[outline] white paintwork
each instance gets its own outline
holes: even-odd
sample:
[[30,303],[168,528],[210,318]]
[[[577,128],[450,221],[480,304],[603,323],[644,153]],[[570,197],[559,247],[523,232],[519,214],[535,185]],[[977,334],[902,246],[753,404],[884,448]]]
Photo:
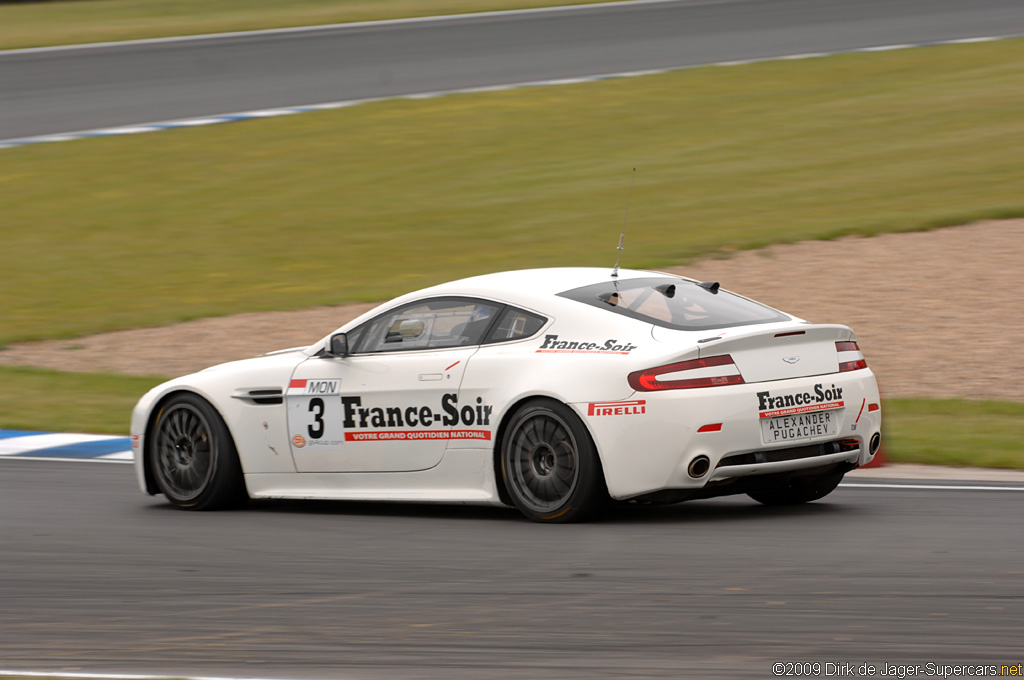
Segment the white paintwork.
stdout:
[[[556,295],[561,292],[609,280],[610,270],[574,268],[504,272],[447,283],[394,299],[338,329],[349,333],[380,314],[406,302],[440,296],[464,296],[514,305],[550,319],[538,333],[527,339],[480,346],[394,352],[336,358],[318,356],[331,336],[300,348],[218,366],[162,384],[143,397],[132,415],[132,432],[146,442],[146,429],[163,397],[185,389],[210,401],[224,417],[239,452],[249,494],[255,497],[402,500],[501,504],[494,472],[500,425],[524,399],[554,399],[573,408],[595,440],[610,494],[619,500],[667,489],[699,489],[712,480],[814,467],[841,460],[863,465],[871,459],[867,443],[880,430],[881,410],[869,411],[866,404],[881,404],[871,369],[837,373],[838,362],[862,358],[860,352],[846,352],[839,360],[834,341],[856,339],[845,326],[810,324],[794,317],[780,322],[707,331],[669,330]],[[859,441],[858,449],[816,458],[714,468],[729,455],[835,440],[836,435],[771,445],[761,443],[762,395],[815,394],[815,389],[843,395],[828,408],[839,420],[839,437]],[[626,380],[632,371],[731,352],[737,364],[722,371],[743,374],[746,384],[636,393]],[[345,408],[344,399],[360,398],[360,408],[391,407],[392,426],[359,425],[356,412]],[[295,445],[292,438],[304,427],[319,427],[312,398],[324,399],[323,438],[335,443],[323,446]],[[240,396],[260,388],[281,390],[283,404],[259,405]],[[698,455],[708,455],[712,471],[700,480],[689,477],[686,466]],[[679,282],[679,276],[621,269],[618,280],[657,277]],[[601,352],[557,349],[553,339],[594,344]],[[136,468],[142,490],[154,492],[145,475],[146,455],[137,455]],[[450,413],[462,418],[455,426],[436,425]],[[288,389],[302,381],[324,381],[324,386]],[[703,425],[720,424],[718,431],[697,432]],[[803,335],[776,338],[775,334],[803,330]],[[410,424],[423,414],[432,425]],[[428,428],[447,438],[425,438]],[[348,439],[369,434],[379,440]],[[795,365],[781,359],[800,355]]]

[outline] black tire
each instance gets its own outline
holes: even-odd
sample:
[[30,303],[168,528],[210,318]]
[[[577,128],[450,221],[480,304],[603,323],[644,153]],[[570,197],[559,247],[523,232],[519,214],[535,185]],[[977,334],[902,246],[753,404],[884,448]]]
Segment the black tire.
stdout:
[[570,408],[554,400],[536,399],[519,406],[508,423],[500,447],[500,465],[505,486],[515,505],[527,518],[539,522],[564,523],[584,520],[593,516],[606,505],[608,497],[599,458],[588,432],[580,420]]
[[778,487],[748,492],[748,496],[762,504],[774,506],[802,504],[820,499],[826,496],[836,488],[843,478],[845,473],[841,472],[816,476],[791,478],[783,485]]
[[193,394],[180,394],[173,397],[161,407],[153,426],[147,451],[149,466],[158,487],[171,503],[180,508],[194,510],[211,510],[238,506],[247,500],[244,480],[234,442],[221,416],[207,401]]

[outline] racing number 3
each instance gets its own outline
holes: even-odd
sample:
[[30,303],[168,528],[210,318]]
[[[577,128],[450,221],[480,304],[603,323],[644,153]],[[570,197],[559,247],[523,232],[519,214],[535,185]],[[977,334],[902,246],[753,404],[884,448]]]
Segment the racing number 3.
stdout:
[[323,417],[325,411],[325,407],[323,399],[318,397],[310,400],[309,407],[309,412],[314,413],[313,418],[314,422],[307,427],[309,437],[313,439],[317,439],[323,436],[325,428]]

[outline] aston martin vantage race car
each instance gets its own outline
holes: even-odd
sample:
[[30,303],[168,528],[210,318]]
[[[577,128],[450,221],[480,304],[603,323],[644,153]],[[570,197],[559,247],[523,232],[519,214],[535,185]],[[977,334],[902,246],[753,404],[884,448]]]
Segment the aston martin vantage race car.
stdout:
[[131,417],[137,479],[145,493],[161,493],[179,508],[210,509],[238,504],[249,497],[438,502],[515,506],[529,519],[551,522],[581,520],[611,505],[611,500],[665,503],[743,493],[764,504],[801,504],[830,494],[847,471],[869,462],[879,449],[881,416],[878,388],[850,327],[810,323],[705,282],[649,271],[566,268],[496,273],[443,284],[399,297],[374,309],[313,344],[214,367],[160,385],[141,398]]

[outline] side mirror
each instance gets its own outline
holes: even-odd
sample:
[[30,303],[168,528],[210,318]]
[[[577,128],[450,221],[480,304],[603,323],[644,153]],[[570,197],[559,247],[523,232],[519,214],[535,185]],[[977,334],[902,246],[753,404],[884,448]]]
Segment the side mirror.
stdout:
[[338,333],[331,336],[329,343],[328,350],[326,354],[329,357],[340,358],[348,355],[348,348],[347,337],[345,333]]

